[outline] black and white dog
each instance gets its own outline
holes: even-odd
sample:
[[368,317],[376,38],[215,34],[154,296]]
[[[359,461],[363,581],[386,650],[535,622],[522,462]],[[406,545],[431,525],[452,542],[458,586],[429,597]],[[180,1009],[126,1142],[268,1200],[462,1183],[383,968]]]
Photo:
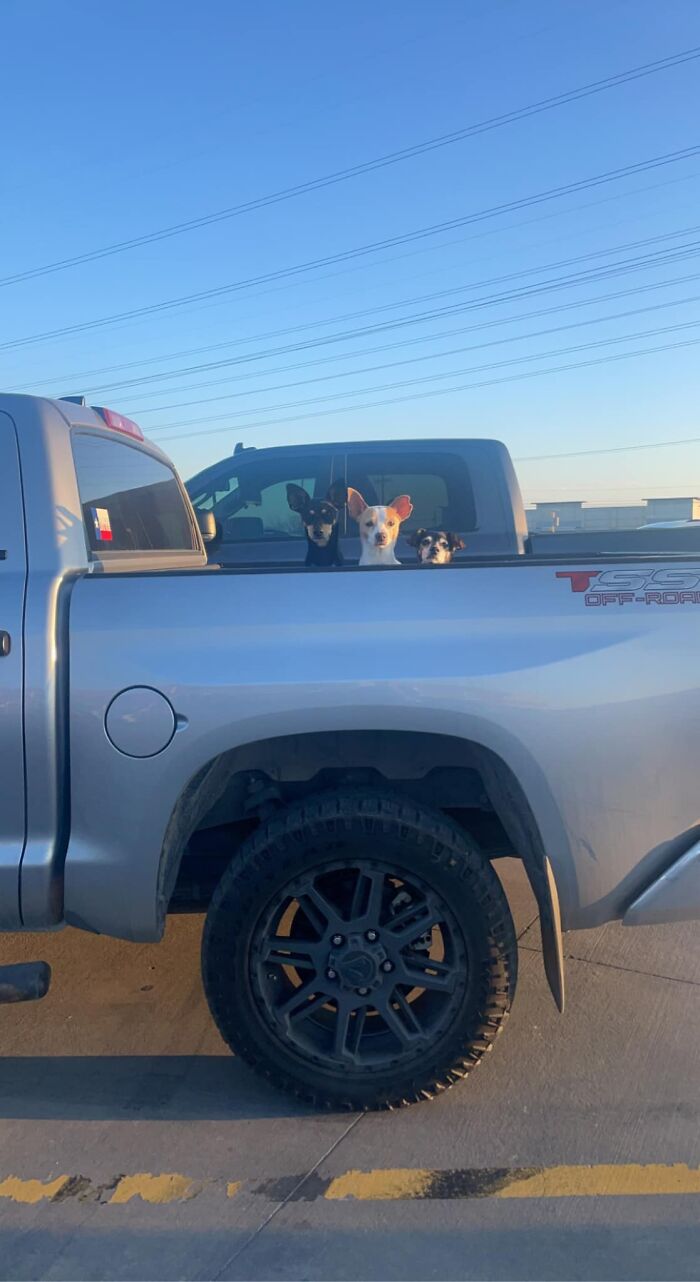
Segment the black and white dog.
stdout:
[[287,483],[287,498],[289,507],[301,517],[307,540],[306,566],[323,567],[343,565],[343,558],[339,545],[338,519],[347,501],[347,487],[343,481],[332,482],[325,499],[312,499],[304,488],[293,483]]
[[418,560],[421,566],[430,566],[445,565],[450,563],[455,552],[464,548],[465,544],[462,538],[458,535],[449,531],[431,530],[421,528],[409,535],[407,540],[410,546],[416,548]]

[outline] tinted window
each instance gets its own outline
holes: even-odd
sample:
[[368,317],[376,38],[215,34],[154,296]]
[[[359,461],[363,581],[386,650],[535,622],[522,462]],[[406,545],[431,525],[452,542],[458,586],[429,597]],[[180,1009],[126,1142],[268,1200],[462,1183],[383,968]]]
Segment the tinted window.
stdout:
[[304,488],[313,497],[326,494],[330,478],[330,457],[322,455],[303,454],[264,459],[236,458],[229,460],[201,483],[196,477],[187,485],[194,507],[213,511],[218,524],[222,543],[227,544],[255,540],[304,539],[304,531],[298,514],[290,510],[287,499],[287,484],[294,483]]
[[365,454],[352,453],[347,456],[347,483],[358,490],[369,505],[387,505],[400,494],[408,494],[413,504],[413,512],[403,527],[404,532],[420,527],[444,529],[456,532],[466,532],[476,528],[474,499],[467,467],[458,455],[425,452],[380,454],[369,451]]
[[123,442],[77,432],[73,438],[73,450],[84,521],[89,547],[93,553],[118,552],[194,550],[198,547],[190,516],[174,473],[168,466],[141,450]]

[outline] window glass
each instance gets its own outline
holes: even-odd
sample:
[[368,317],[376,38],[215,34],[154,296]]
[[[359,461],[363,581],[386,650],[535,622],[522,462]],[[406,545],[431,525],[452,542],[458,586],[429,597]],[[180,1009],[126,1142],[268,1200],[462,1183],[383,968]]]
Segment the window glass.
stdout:
[[383,455],[369,451],[365,453],[348,454],[347,469],[348,484],[359,491],[369,505],[387,505],[400,494],[408,494],[413,504],[413,512],[401,529],[405,532],[419,527],[445,529],[460,533],[476,528],[474,500],[466,464],[458,456],[425,452],[401,454],[395,453]]
[[203,482],[196,477],[187,485],[194,507],[213,512],[219,526],[221,542],[225,544],[254,540],[303,539],[305,535],[299,516],[288,507],[287,484],[293,483],[306,489],[311,497],[325,496],[330,478],[330,457],[326,455],[291,454],[275,458],[259,459],[246,457],[227,460],[220,468],[209,472]]
[[173,470],[167,465],[144,451],[125,442],[85,433],[73,433],[73,450],[88,547],[97,555],[112,552],[183,551],[199,550],[190,514]]

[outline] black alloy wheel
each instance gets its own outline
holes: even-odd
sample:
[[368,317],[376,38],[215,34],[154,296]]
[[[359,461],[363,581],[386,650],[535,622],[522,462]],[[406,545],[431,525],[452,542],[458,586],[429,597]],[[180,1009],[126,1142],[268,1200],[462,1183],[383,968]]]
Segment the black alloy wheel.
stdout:
[[225,873],[211,903],[203,941],[203,974],[208,1000],[219,1029],[230,1047],[276,1084],[320,1105],[361,1108],[390,1106],[429,1096],[465,1076],[492,1044],[511,1006],[516,981],[517,951],[511,915],[496,873],[459,827],[441,815],[382,793],[345,792],[321,794],[278,815],[249,838]]

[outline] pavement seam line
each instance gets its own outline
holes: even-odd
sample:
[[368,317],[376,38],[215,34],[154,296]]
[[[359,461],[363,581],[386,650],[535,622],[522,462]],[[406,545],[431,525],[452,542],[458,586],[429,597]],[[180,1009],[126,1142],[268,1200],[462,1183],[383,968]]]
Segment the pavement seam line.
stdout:
[[[700,987],[700,982],[675,976],[666,975],[655,972],[649,972],[632,967],[623,966],[619,964],[583,957],[570,953],[564,953],[564,959],[568,961],[572,960],[588,965],[611,969],[622,972],[696,987]],[[540,950],[530,945],[522,944],[523,950],[542,956]]]
[[528,924],[524,927],[521,930],[516,936],[516,941],[519,942],[531,928],[539,919],[539,911]]
[[273,1208],[270,1213],[242,1245],[231,1256],[226,1259],[218,1271],[207,1278],[205,1282],[218,1282],[225,1270],[229,1269],[263,1232],[277,1215],[294,1197],[304,1185],[339,1146],[362,1119],[364,1114],[360,1113],[356,1115],[342,1133],[319,1158],[306,1174],[295,1184],[286,1197],[279,1201]]

